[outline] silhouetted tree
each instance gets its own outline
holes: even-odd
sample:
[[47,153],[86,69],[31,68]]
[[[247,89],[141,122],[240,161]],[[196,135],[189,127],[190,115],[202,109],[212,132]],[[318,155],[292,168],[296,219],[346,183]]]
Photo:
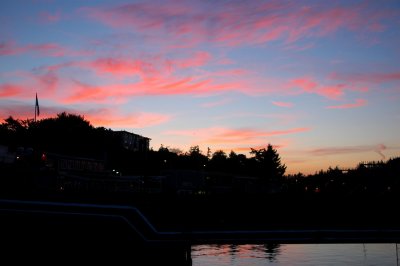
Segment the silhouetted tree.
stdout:
[[15,119],[11,116],[9,116],[2,125],[8,130],[8,131],[18,133],[16,132],[22,131],[26,129],[23,124],[21,120],[17,119]]
[[170,151],[168,147],[164,147],[162,143],[161,145],[157,152],[157,156],[155,153],[154,155],[157,161],[153,161],[150,163],[154,165],[152,166],[153,168],[156,162],[158,166],[159,165],[160,170],[164,170],[169,169],[177,167],[176,166],[178,155],[175,153]]
[[232,150],[229,154],[227,161],[227,171],[231,173],[238,174],[243,174],[248,175],[249,173],[247,167],[247,162],[248,160],[244,154],[238,154],[233,151]]
[[193,169],[200,170],[200,169],[204,170],[208,160],[208,159],[206,155],[203,155],[198,145],[194,146],[191,146],[188,152],[186,155],[189,164],[188,165]]
[[226,154],[224,151],[220,150],[214,152],[210,160],[208,165],[208,169],[212,171],[223,171],[227,172],[228,170],[227,159],[228,159]]
[[83,156],[88,156],[92,155],[96,152],[97,154],[97,147],[101,143],[96,143],[94,138],[95,130],[89,121],[85,120],[83,116],[72,114],[68,114],[64,112],[59,114],[58,114],[56,118],[47,118],[36,122],[36,125],[32,133],[35,141],[35,146],[37,146],[44,150],[53,152]]
[[257,163],[256,167],[257,171],[257,175],[268,180],[278,180],[282,178],[286,170],[286,165],[282,164],[280,157],[276,149],[274,149],[272,145],[268,143],[267,149],[263,149],[257,150],[252,148],[250,154],[254,155],[254,159]]
[[7,144],[11,149],[15,149],[16,147],[21,146],[29,145],[28,134],[28,120],[25,120],[15,119],[11,116],[8,117],[8,118],[3,121],[5,122],[1,124],[0,135],[1,140],[0,140],[3,144]]
[[206,155],[208,159],[211,159],[211,150],[208,146],[207,151],[207,155]]
[[189,151],[185,153],[178,149],[172,149],[163,145],[156,151],[152,150],[145,153],[126,149],[121,143],[121,137],[112,130],[101,127],[95,128],[82,116],[63,112],[52,118],[47,118],[36,121],[29,119],[24,120],[8,117],[0,125],[0,144],[7,145],[10,151],[23,154],[24,160],[28,158],[27,154],[35,154],[31,158],[40,158],[42,151],[82,157],[105,159],[107,169],[117,169],[125,174],[138,174],[143,175],[160,174],[163,170],[186,169],[201,171],[209,170],[208,176],[213,183],[227,185],[234,176],[251,176],[260,178],[252,184],[258,185],[270,191],[287,188],[289,192],[298,194],[303,193],[317,193],[333,195],[400,195],[400,158],[392,158],[387,161],[367,162],[362,162],[354,169],[342,170],[338,167],[322,170],[312,175],[305,176],[301,174],[289,175],[284,180],[285,167],[277,151],[270,143],[265,149],[251,149],[252,157],[248,158],[243,154],[238,154],[232,151],[227,155],[223,150],[217,150],[211,155],[211,150],[207,148],[207,155],[203,154],[198,145],[190,147]]
[[180,148],[176,148],[172,147],[173,148],[167,148],[170,150],[168,151],[177,155],[179,155],[183,154],[183,152]]

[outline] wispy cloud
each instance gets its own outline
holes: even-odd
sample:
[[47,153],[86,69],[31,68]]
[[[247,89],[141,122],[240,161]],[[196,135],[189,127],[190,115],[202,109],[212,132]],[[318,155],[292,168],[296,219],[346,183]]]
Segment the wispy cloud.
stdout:
[[203,128],[192,130],[179,130],[167,131],[163,134],[169,135],[184,136],[192,138],[194,142],[209,144],[217,144],[221,145],[237,143],[243,144],[254,145],[260,145],[260,143],[267,143],[267,137],[271,137],[305,132],[310,130],[310,128],[294,128],[283,130],[274,130],[270,131],[254,129],[236,129],[217,127],[210,128]]
[[95,60],[90,61],[86,61],[76,62],[70,65],[78,66],[81,68],[91,69],[95,71],[98,75],[105,74],[110,74],[116,76],[130,76],[138,74],[142,75],[147,70],[151,70],[151,65],[146,64],[146,62],[139,60],[132,60],[121,58],[106,57],[102,57]]
[[291,80],[284,86],[284,90],[290,95],[303,94],[316,94],[331,100],[344,100],[346,93],[350,92],[365,93],[369,91],[369,88],[366,86],[362,86],[358,83],[353,80],[341,80],[339,81],[331,76],[318,80],[312,77],[307,76],[303,77],[299,77]]
[[17,72],[6,73],[15,80],[18,80],[18,82],[8,82],[0,83],[0,98],[11,98],[15,97],[28,99],[35,91],[39,92],[47,97],[54,94],[57,90],[59,83],[59,77],[55,72],[51,71],[47,71],[43,73],[32,74],[31,72],[21,71],[15,71]]
[[5,56],[18,55],[26,53],[38,53],[36,54],[52,57],[62,57],[69,56],[73,57],[77,56],[90,55],[92,52],[82,50],[78,51],[68,48],[56,43],[49,43],[33,44],[19,45],[13,41],[0,42],[0,56]]
[[[63,107],[46,104],[47,105],[41,105],[41,113],[39,119],[42,119],[50,117],[54,117],[59,113],[64,112],[82,115],[86,119],[91,122],[91,124],[95,126],[114,127],[144,128],[159,125],[167,122],[172,119],[172,115],[149,112],[132,112],[128,113],[122,112],[117,108],[107,108],[109,107],[86,109],[76,109],[65,106]],[[30,105],[26,103],[11,101],[13,102],[4,103],[0,111],[0,118],[4,119],[10,115],[18,119],[23,119],[32,118],[34,114],[33,112],[34,100],[32,95],[32,104]]]
[[311,154],[317,156],[324,156],[331,155],[346,154],[359,153],[370,152],[372,151],[377,153],[382,157],[380,158],[385,159],[385,155],[382,152],[388,148],[383,144],[379,144],[377,145],[353,146],[335,147],[331,147],[315,149],[310,151]]
[[327,98],[336,100],[341,98],[344,94],[344,90],[346,89],[346,85],[345,84],[341,84],[327,85],[317,83],[316,81],[311,78],[307,77],[302,77],[304,78],[300,78],[294,79],[289,82],[289,86],[296,87],[294,88],[300,89],[300,93],[310,93],[319,95],[323,96]]
[[111,100],[127,101],[131,96],[160,95],[188,95],[192,94],[207,95],[211,93],[226,91],[231,89],[236,85],[227,83],[223,84],[219,84],[210,79],[206,80],[197,80],[192,77],[186,77],[182,78],[174,77],[159,77],[144,80],[136,83],[126,84],[119,84],[121,83],[107,85],[97,86],[90,85],[75,81],[75,86],[71,89],[71,93],[63,101],[66,103],[93,102],[105,102]]
[[[2,91],[0,96],[5,97],[17,94],[21,95],[32,90],[32,88],[40,88],[41,92],[56,93],[59,101],[68,104],[75,103],[90,102],[103,103],[111,101],[126,102],[130,97],[156,95],[214,95],[229,91],[248,91],[247,87],[234,78],[230,79],[227,73],[222,73],[198,75],[190,72],[183,74],[178,70],[185,68],[196,68],[205,64],[210,58],[209,53],[196,53],[193,58],[185,57],[174,59],[159,58],[154,63],[148,58],[133,59],[117,57],[103,57],[93,60],[71,61],[37,68],[30,72],[22,71],[17,71],[10,75],[14,81],[17,77],[19,82],[0,83]],[[67,74],[77,70],[87,72],[106,81],[95,85],[78,79],[73,79]],[[136,79],[125,80],[127,77]]]
[[[11,116],[17,119],[26,119],[33,118],[34,114],[35,94],[34,92],[30,94],[31,102],[9,100],[2,103],[2,108],[0,108],[0,118],[5,118]],[[47,103],[42,105],[42,99],[40,93],[39,95],[40,111],[40,115],[39,119],[42,119],[50,117],[54,117],[58,114],[64,112],[83,115],[82,110],[78,110],[67,106],[63,106],[51,105]]]
[[174,64],[178,66],[180,68],[189,68],[203,66],[212,58],[211,54],[207,52],[203,51],[197,51],[189,58],[188,58],[181,60],[176,60],[176,62]]
[[201,67],[205,65],[210,61],[212,57],[210,53],[202,51],[198,51],[179,58],[170,58],[166,56],[143,56],[135,59],[124,57],[103,57],[90,61],[79,61],[73,62],[63,66],[68,67],[73,66],[88,69],[93,69],[99,74],[111,74],[117,76],[125,76],[140,75],[141,77],[171,74],[182,69]]
[[[19,102],[13,101],[6,102],[2,102],[2,106],[0,109],[0,123],[2,119],[6,119],[10,116],[14,117],[16,119],[26,119],[33,118],[34,114],[33,107],[34,107],[33,96],[32,99],[32,104],[30,105],[26,103]],[[42,117],[46,117],[47,112],[42,109],[42,107],[40,108],[41,116]]]
[[356,99],[356,101],[355,103],[351,103],[339,105],[329,106],[325,107],[328,109],[345,109],[361,107],[366,105],[367,104],[367,100],[363,99]]
[[393,71],[389,72],[381,72],[359,73],[332,73],[330,78],[335,79],[342,80],[347,82],[360,83],[365,83],[380,84],[394,82],[400,82],[400,72]]
[[231,98],[226,98],[216,101],[203,103],[202,102],[201,107],[207,108],[209,108],[225,105],[233,101]]
[[[42,67],[32,75],[46,87],[52,87],[54,92],[57,86],[63,89],[64,103],[76,103],[81,101],[98,102],[105,102],[110,99],[125,102],[131,97],[149,95],[215,95],[233,91],[243,93],[250,96],[279,95],[291,96],[301,94],[315,94],[333,100],[343,100],[346,91],[364,91],[350,82],[345,81],[340,83],[329,78],[321,81],[309,76],[298,77],[288,80],[280,78],[262,77],[246,69],[234,67],[230,69],[226,67],[211,72],[208,68],[214,59],[210,53],[203,51],[195,51],[193,52],[185,52],[179,56],[171,57],[166,54],[129,56],[120,56],[110,55],[88,60],[73,60]],[[71,77],[63,78],[57,73],[77,70],[83,70],[108,81],[94,85],[86,81],[77,79],[71,82]],[[276,101],[272,104],[282,107],[292,107],[293,103]],[[203,105],[206,107],[216,106],[227,102],[217,102]]]
[[289,102],[283,102],[277,101],[273,101],[272,104],[280,107],[290,108],[293,107],[293,103]]
[[0,84],[0,98],[6,98],[14,96],[19,94],[24,90],[21,86],[14,84],[10,84],[6,83],[4,84]]
[[[91,7],[83,8],[79,11],[93,19],[115,28],[133,29],[137,32],[162,38],[167,35],[176,44],[185,44],[189,43],[196,45],[206,41],[229,46],[264,43],[281,39],[288,43],[304,38],[325,36],[333,33],[340,29],[371,32],[384,29],[385,18],[397,15],[393,10],[382,8],[379,13],[374,12],[369,3],[330,6],[323,2],[315,2],[305,5],[301,2],[281,1],[276,0],[265,2],[214,2],[183,1],[171,2],[166,6],[157,1],[147,2],[138,2],[130,4],[120,5],[109,8],[97,8]],[[364,17],[370,18],[367,22]]]
[[103,109],[88,111],[85,117],[90,121],[91,121],[93,125],[98,126],[119,127],[142,128],[154,126],[168,122],[171,118],[171,116],[166,114],[153,113],[139,112],[135,113],[123,114],[116,112],[115,110],[103,108]]
[[251,141],[255,139],[276,136],[291,134],[309,131],[309,128],[294,128],[290,129],[284,130],[264,131],[251,129],[226,129],[221,132],[217,133],[214,135],[209,137],[206,141],[208,143],[241,143]]

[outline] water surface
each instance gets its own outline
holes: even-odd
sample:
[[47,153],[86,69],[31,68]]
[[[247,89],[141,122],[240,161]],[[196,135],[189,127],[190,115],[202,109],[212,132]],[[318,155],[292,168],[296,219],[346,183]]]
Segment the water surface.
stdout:
[[319,265],[358,265],[362,266],[371,265],[389,265],[399,266],[398,258],[399,244],[391,244],[284,244],[280,245],[276,244],[254,245],[197,245],[192,247],[192,254],[193,266],[214,265],[214,266],[233,265],[259,266],[264,265],[296,265],[300,266]]

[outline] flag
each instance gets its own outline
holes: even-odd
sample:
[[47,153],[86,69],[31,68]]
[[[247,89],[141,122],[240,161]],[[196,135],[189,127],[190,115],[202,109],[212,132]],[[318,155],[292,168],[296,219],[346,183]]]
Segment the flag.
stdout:
[[40,112],[39,110],[39,106],[37,94],[36,92],[36,96],[35,109],[35,116],[36,118],[36,113],[38,117]]

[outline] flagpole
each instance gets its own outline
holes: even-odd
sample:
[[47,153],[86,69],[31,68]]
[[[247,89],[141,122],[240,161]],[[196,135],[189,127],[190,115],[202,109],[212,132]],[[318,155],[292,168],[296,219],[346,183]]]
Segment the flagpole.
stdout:
[[37,114],[39,117],[39,105],[38,100],[37,93],[36,91],[35,106],[35,112],[34,119],[35,123],[36,121]]
[[[35,100],[35,120],[34,121],[36,122],[36,100]],[[36,93],[36,97],[37,97],[37,93]],[[37,98],[36,99],[37,99]]]

